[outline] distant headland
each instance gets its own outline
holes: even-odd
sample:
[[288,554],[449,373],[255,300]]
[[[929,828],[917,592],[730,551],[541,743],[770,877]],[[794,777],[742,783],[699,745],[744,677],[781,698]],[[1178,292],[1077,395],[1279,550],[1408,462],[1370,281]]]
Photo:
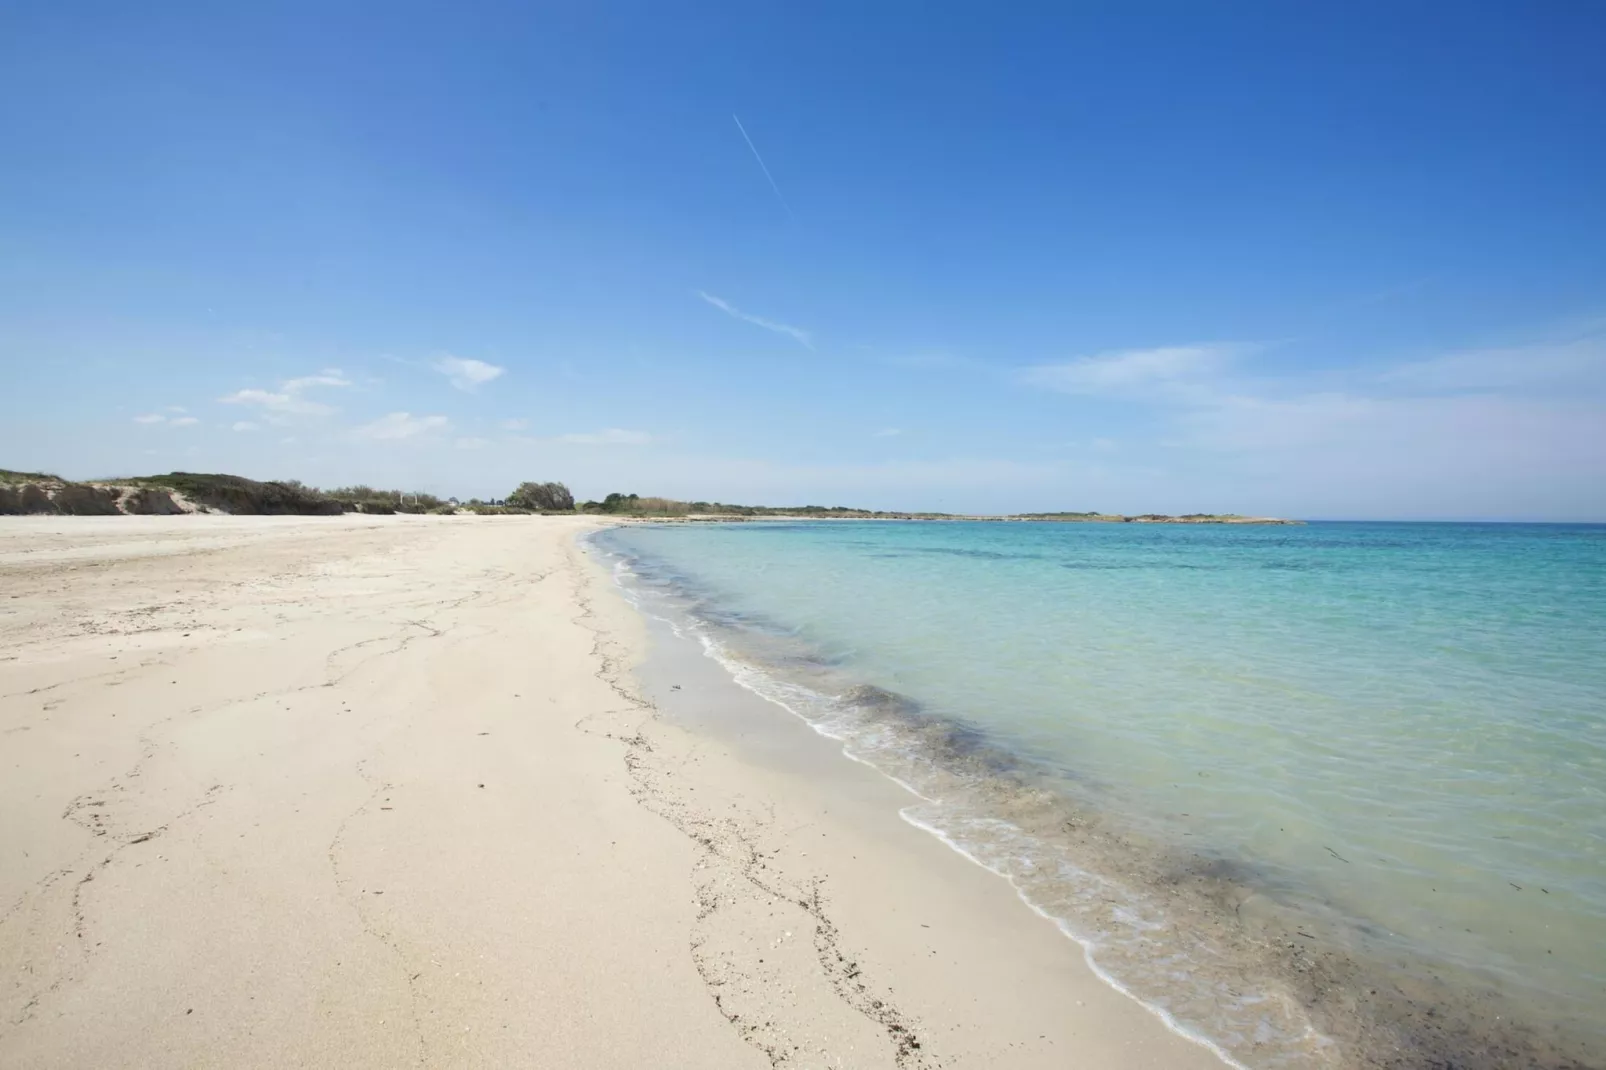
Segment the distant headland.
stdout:
[[1233,514],[1125,515],[1089,511],[985,515],[874,510],[844,506],[758,506],[613,493],[602,499],[578,502],[561,482],[524,482],[500,500],[443,498],[428,493],[381,489],[360,485],[323,490],[295,481],[259,481],[233,475],[178,472],[148,476],[71,481],[47,473],[0,470],[0,515],[163,515],[205,513],[244,515],[314,515],[423,513],[497,515],[520,514],[596,514],[627,520],[686,522],[724,522],[762,520],[904,520],[1091,523],[1285,525],[1303,521]]

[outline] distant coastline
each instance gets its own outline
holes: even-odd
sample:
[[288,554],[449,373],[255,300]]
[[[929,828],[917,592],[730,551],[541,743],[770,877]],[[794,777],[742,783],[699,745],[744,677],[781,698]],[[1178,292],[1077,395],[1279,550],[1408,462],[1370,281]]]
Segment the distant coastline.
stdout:
[[618,494],[577,504],[563,483],[523,483],[504,499],[463,501],[424,493],[356,486],[322,490],[294,481],[258,481],[234,475],[175,472],[162,475],[71,481],[47,473],[0,470],[0,515],[165,515],[199,513],[246,515],[314,515],[420,513],[451,514],[586,514],[655,522],[737,522],[763,520],[866,520],[1073,523],[1298,525],[1302,520],[1229,514],[1108,514],[1094,511],[977,515],[947,513],[873,510],[846,506],[758,506]]
[[764,521],[817,521],[862,520],[952,522],[1033,523],[1180,524],[1280,525],[1304,525],[1306,521],[1294,519],[1244,516],[1236,514],[1147,514],[1132,516],[1113,514],[1084,515],[1080,514],[971,514],[915,513],[859,510],[815,511],[779,509],[751,515],[734,513],[641,514],[619,514],[620,518],[659,523],[722,523]]

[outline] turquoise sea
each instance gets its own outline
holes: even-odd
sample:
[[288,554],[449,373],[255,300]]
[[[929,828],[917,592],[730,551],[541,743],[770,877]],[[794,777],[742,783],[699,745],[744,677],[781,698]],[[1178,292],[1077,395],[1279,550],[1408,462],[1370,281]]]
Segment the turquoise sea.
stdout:
[[1053,919],[1111,982],[1243,1065],[1606,1066],[1606,526],[1320,522],[1296,527],[950,522],[808,522],[629,526],[596,536],[643,609],[673,620],[747,685],[911,789],[905,817],[1012,882],[1028,905]]

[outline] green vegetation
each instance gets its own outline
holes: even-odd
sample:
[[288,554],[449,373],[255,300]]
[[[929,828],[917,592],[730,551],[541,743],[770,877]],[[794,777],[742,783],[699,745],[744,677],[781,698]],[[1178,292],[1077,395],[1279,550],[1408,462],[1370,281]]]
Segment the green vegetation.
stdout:
[[418,514],[449,511],[451,507],[447,502],[431,494],[396,490],[380,490],[364,485],[337,488],[323,492],[328,497],[340,502],[347,511],[386,515],[401,513]]
[[529,515],[529,510],[521,508],[485,503],[474,499],[465,505],[460,507],[458,511],[464,511],[476,515]]
[[948,514],[895,512],[871,510],[842,506],[807,505],[782,507],[758,506],[702,501],[687,501],[634,494],[610,493],[601,501],[587,501],[578,505],[578,512],[649,517],[678,517],[691,515],[713,517],[748,518],[779,517],[910,519],[930,519],[953,518]]
[[22,472],[10,470],[0,469],[0,484],[32,483],[37,482],[63,482],[59,476],[43,473]]
[[506,505],[511,508],[535,512],[572,512],[575,508],[574,498],[567,486],[559,482],[523,482],[506,498]]
[[601,502],[589,501],[580,506],[580,511],[610,514],[683,515],[693,510],[688,503],[657,497],[643,498],[636,494],[609,493]]
[[259,514],[334,515],[344,511],[341,503],[295,480],[261,482],[233,475],[174,472],[163,475],[140,477],[116,481],[137,487],[156,488],[176,491],[195,504],[236,514]]
[[562,514],[574,512],[640,518],[734,520],[774,518],[1037,521],[1042,522],[1284,524],[1299,522],[1228,514],[1136,515],[1065,511],[980,517],[938,513],[870,510],[839,505],[759,506],[703,501],[689,501],[619,492],[577,505],[568,487],[560,482],[523,482],[504,499],[444,500],[432,494],[356,485],[323,491],[295,480],[258,481],[232,475],[182,472],[76,483],[52,475],[0,469],[0,513],[35,513],[81,515],[185,512],[198,508],[237,514],[336,515],[346,511],[370,514],[467,512],[478,515]]
[[1298,523],[1293,521],[1243,517],[1237,514],[1190,514],[1179,516],[1148,514],[1129,516],[1092,511],[1039,513],[981,516],[927,512],[881,511],[837,505],[755,506],[703,501],[686,501],[629,494],[612,493],[599,501],[587,501],[578,506],[581,512],[649,518],[702,517],[713,519],[752,519],[775,518],[917,520],[977,520],[1055,522],[1158,523]]

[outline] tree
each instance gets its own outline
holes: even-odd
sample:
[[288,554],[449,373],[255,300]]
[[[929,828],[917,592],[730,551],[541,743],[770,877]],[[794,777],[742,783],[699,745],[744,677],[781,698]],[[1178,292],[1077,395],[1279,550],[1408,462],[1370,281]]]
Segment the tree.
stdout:
[[575,503],[572,494],[564,484],[557,482],[536,483],[532,482],[524,482],[506,498],[507,506],[535,511],[573,511]]
[[639,498],[637,494],[631,494],[609,493],[601,504],[602,511],[608,513],[621,513],[633,511]]

